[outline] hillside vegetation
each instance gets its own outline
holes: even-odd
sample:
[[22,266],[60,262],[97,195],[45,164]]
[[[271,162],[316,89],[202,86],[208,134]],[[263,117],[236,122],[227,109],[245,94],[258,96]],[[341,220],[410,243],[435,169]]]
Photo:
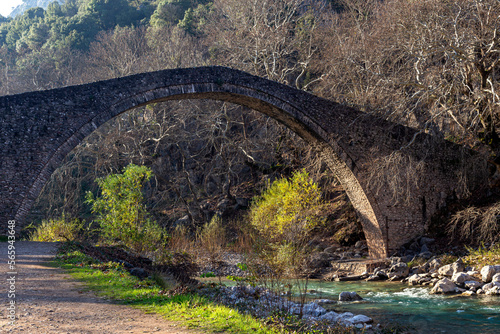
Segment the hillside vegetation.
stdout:
[[[349,0],[311,1],[289,0],[260,1],[220,0],[68,0],[61,4],[53,2],[46,9],[32,8],[14,18],[0,18],[0,94],[5,95],[85,83],[160,69],[209,65],[225,65],[277,81],[464,145],[489,155],[491,159],[491,183],[476,203],[458,203],[449,230],[457,236],[475,240],[484,233],[485,226],[493,232],[490,242],[498,241],[498,221],[486,207],[496,201],[500,159],[499,112],[500,3],[495,0],[418,1],[396,0]],[[32,219],[39,222],[42,218],[78,217],[88,222],[99,219],[85,200],[88,190],[97,196],[101,193],[96,179],[119,173],[131,163],[147,166],[153,172],[143,188],[147,218],[168,230],[183,225],[193,234],[217,215],[229,226],[237,226],[242,219],[242,211],[251,207],[251,199],[273,181],[305,168],[322,193],[322,200],[331,205],[318,220],[336,228],[310,237],[339,242],[346,240],[345,227],[357,222],[345,209],[336,210],[331,202],[337,191],[335,177],[303,141],[290,131],[263,115],[239,106],[213,101],[179,101],[141,107],[120,116],[98,129],[70,154],[48,183],[33,210]],[[334,225],[340,216],[347,217],[344,225]]]

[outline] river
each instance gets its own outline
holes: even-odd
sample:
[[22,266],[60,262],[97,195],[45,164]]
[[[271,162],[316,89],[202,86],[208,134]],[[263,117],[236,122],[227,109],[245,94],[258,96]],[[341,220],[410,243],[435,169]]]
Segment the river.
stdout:
[[[464,334],[481,334],[500,333],[500,296],[467,297],[456,295],[429,295],[430,288],[424,287],[413,287],[397,282],[367,282],[363,281],[349,282],[329,282],[314,280],[308,280],[307,285],[307,299],[329,299],[338,300],[339,293],[343,291],[356,291],[364,300],[359,302],[345,302],[323,305],[326,309],[338,312],[351,312],[355,314],[364,314],[374,319],[374,325],[379,324],[408,329],[412,333],[432,334],[437,333]],[[234,282],[223,280],[226,285],[234,285]],[[303,285],[304,281],[299,282]]]
[[425,287],[412,287],[396,282],[335,282],[309,281],[308,288],[317,292],[308,293],[308,297],[315,298],[325,298],[338,299],[338,294],[343,291],[355,291],[365,300],[361,302],[349,303],[340,303],[331,305],[334,311],[368,315],[374,319],[375,323],[388,324],[399,324],[405,327],[410,325],[415,333],[500,333],[500,296],[467,297],[454,295],[429,295],[430,289]]

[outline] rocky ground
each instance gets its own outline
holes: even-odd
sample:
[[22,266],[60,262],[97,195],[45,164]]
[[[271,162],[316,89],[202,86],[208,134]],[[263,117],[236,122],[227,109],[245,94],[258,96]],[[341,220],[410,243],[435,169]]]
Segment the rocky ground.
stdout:
[[0,333],[31,333],[35,334],[54,333],[84,333],[88,334],[115,333],[177,333],[184,334],[197,332],[178,327],[175,323],[168,322],[158,316],[150,314],[145,314],[141,311],[130,307],[115,304],[90,292],[86,291],[82,284],[74,281],[59,269],[43,265],[52,258],[55,253],[55,243],[21,242],[16,242],[16,279],[15,283],[16,321],[14,327],[9,324],[7,305],[8,299],[7,271],[9,272],[7,262],[7,243],[3,241],[0,245],[0,267],[1,277],[0,284],[2,305],[3,309],[0,321]]

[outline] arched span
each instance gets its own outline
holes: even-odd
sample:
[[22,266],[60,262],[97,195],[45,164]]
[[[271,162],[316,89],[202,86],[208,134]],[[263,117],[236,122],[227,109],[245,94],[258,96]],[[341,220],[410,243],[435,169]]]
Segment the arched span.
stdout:
[[[2,132],[4,160],[0,168],[1,175],[6,177],[0,190],[8,200],[0,206],[0,215],[7,220],[14,216],[22,224],[32,204],[55,169],[59,166],[66,155],[86,137],[107,121],[128,110],[141,106],[162,101],[188,99],[214,99],[243,105],[266,114],[287,126],[315,148],[330,166],[346,190],[351,202],[361,218],[371,255],[375,257],[382,257],[399,246],[404,238],[395,239],[390,233],[389,222],[397,227],[394,236],[401,235],[399,225],[405,226],[408,234],[421,233],[421,226],[427,218],[413,205],[394,209],[387,197],[370,193],[367,165],[379,156],[385,155],[415,139],[415,130],[392,124],[344,106],[286,86],[236,70],[220,67],[203,68],[167,70],[43,92],[35,92],[0,98]],[[6,128],[9,124],[15,126],[13,131]],[[432,204],[436,200],[423,198]],[[10,170],[19,170],[18,175]],[[421,220],[414,225],[415,218]],[[422,196],[430,196],[424,192]]]

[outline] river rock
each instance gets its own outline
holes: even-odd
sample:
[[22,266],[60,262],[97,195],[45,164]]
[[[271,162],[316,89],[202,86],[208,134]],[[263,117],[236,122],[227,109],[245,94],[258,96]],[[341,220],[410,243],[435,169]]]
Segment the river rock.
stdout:
[[487,295],[500,295],[500,286],[496,285],[494,286],[490,289],[489,289],[484,293]]
[[352,324],[366,323],[370,323],[374,321],[369,317],[364,315],[356,315],[349,319],[350,320]]
[[319,317],[320,319],[331,323],[336,323],[338,320],[340,316],[339,314],[333,311],[331,311],[324,314]]
[[380,276],[376,275],[371,275],[364,280],[366,281],[376,281],[381,280]]
[[327,313],[327,311],[322,307],[317,304],[318,303],[310,302],[312,303],[304,304],[303,307],[303,314],[306,315],[310,315],[316,317],[318,317]]
[[471,281],[472,279],[473,278],[466,273],[464,272],[458,272],[454,274],[453,275],[451,279],[453,282],[459,285],[460,285],[466,281]]
[[438,258],[434,259],[433,259],[427,262],[425,265],[426,266],[428,271],[432,273],[436,271],[440,266],[441,268],[441,263],[442,263],[440,259]]
[[449,293],[455,292],[455,288],[457,288],[454,282],[447,278],[444,278],[436,282],[430,293],[432,294],[436,294]]
[[461,294],[464,296],[472,296],[477,294],[473,291],[469,291],[471,290],[467,291],[466,291]]
[[443,266],[442,267],[438,269],[438,273],[443,276],[447,276],[450,277],[454,275],[455,273],[464,271],[465,267],[461,259],[459,258],[456,262]]
[[363,298],[359,296],[356,292],[352,291],[354,292],[341,292],[339,295],[339,301],[358,301],[363,299]]
[[482,283],[479,283],[481,282],[470,280],[472,281],[467,281],[463,282],[465,287],[470,290],[475,291],[480,288],[482,287]]
[[481,274],[483,282],[487,282],[485,283],[491,282],[493,276],[498,273],[500,272],[500,265],[486,265],[488,266],[484,266],[481,270]]
[[319,305],[333,304],[337,303],[337,301],[330,299],[317,299],[313,301]]
[[350,312],[347,312],[339,314],[338,323],[339,323],[347,327],[347,326],[351,326],[353,325],[351,321],[350,321],[354,316],[354,314]]
[[391,280],[393,277],[398,278],[404,278],[408,276],[409,272],[409,268],[406,263],[401,262],[393,265],[391,267],[388,272],[388,276]]
[[408,285],[416,285],[423,284],[430,281],[430,276],[429,278],[427,274],[416,274],[409,277],[408,276],[407,282],[408,280]]
[[415,274],[411,276],[410,276],[407,281],[409,285],[416,285],[420,284],[420,281],[423,277],[424,276],[419,274]]
[[494,282],[500,282],[500,273],[498,273],[494,275],[493,276],[491,281]]

